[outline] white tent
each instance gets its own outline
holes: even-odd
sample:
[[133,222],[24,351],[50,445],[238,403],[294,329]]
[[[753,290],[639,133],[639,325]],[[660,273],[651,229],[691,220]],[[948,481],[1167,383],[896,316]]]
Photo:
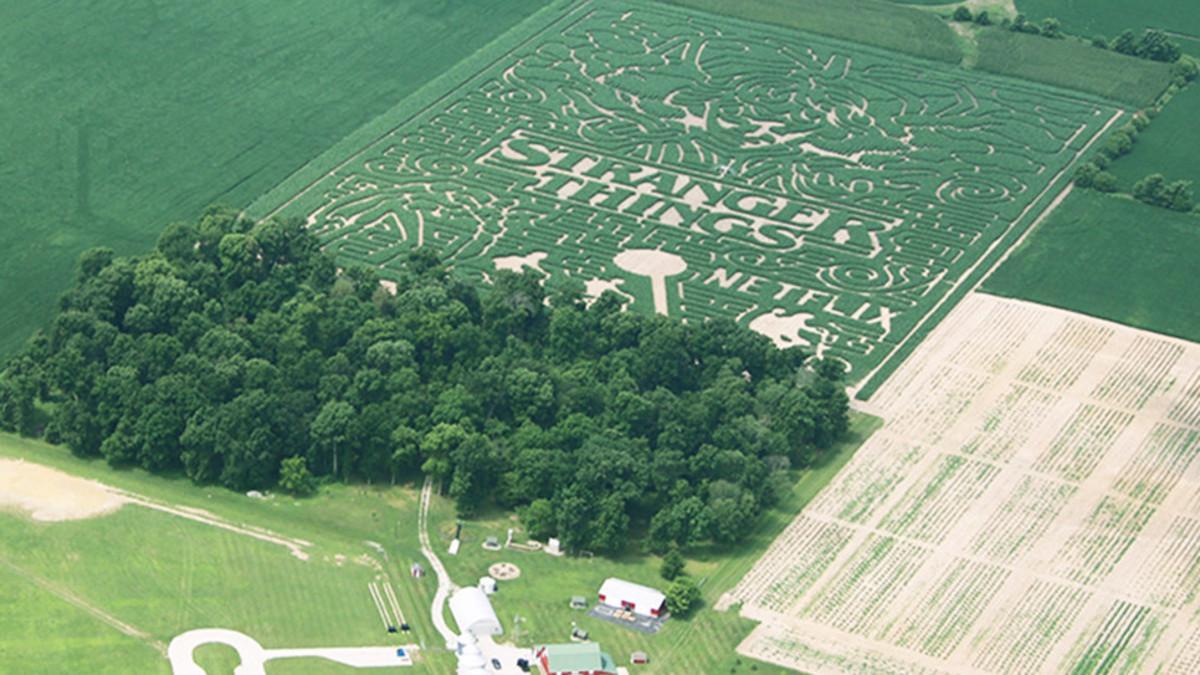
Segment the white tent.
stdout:
[[652,588],[615,578],[610,578],[604,581],[599,591],[599,601],[607,606],[631,611],[636,614],[651,617],[660,617],[665,611],[665,602],[666,598],[663,593]]
[[468,587],[457,590],[451,597],[449,603],[451,612],[460,632],[473,634],[477,636],[502,634],[502,628],[486,594],[477,587]]

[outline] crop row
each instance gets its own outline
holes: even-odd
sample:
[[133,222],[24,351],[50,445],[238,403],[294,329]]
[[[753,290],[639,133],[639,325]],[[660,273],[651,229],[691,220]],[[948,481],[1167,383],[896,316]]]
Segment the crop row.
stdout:
[[926,583],[914,585],[910,597],[897,603],[901,609],[893,615],[894,623],[881,632],[881,637],[898,646],[911,648],[927,655],[942,658],[948,657],[968,633],[980,614],[995,595],[1009,575],[1009,570],[979,562],[954,559]]
[[1041,346],[1033,358],[1018,374],[1018,379],[1024,382],[1063,392],[1073,386],[1092,361],[1096,353],[1113,335],[1112,329],[1098,322],[1067,318],[1060,325],[1045,344]]
[[1134,498],[1157,504],[1161,503],[1181,479],[1200,450],[1200,432],[1170,425],[1159,423],[1143,441],[1134,455],[1121,470],[1113,485],[1113,490]]
[[1006,394],[996,402],[979,423],[973,436],[962,445],[959,452],[975,455],[991,461],[1004,463],[1010,461],[1015,453],[1029,440],[1031,434],[1044,420],[1060,399],[1058,395],[1020,384],[1013,383]]
[[1141,409],[1152,396],[1170,386],[1169,372],[1185,351],[1182,346],[1158,338],[1139,335],[1127,349],[1119,360],[1090,394],[1097,400],[1114,404],[1129,409]]
[[1000,563],[1013,563],[1045,533],[1069,499],[1077,490],[1076,486],[1027,475],[1022,477],[1005,499],[988,517],[985,523],[975,534],[970,546],[974,553]]
[[1055,475],[1065,480],[1080,481],[1086,479],[1115,443],[1117,439],[1134,418],[1133,414],[1117,410],[1102,408],[1093,404],[1081,404],[1070,419],[1034,464],[1035,470]]
[[1169,420],[1193,427],[1200,428],[1200,369],[1197,369],[1182,389],[1173,403],[1168,414]]
[[1152,506],[1122,498],[1104,497],[1081,524],[1072,533],[1054,557],[1053,573],[1083,584],[1097,584],[1108,575],[1130,547],[1155,510]]
[[966,512],[966,507],[978,499],[999,472],[994,465],[968,460],[956,455],[941,455],[922,479],[914,483],[895,506],[882,519],[879,527],[895,534],[933,544],[940,543],[953,526]]
[[806,507],[806,511],[857,523],[865,522],[880,504],[893,492],[907,474],[924,456],[926,452],[921,446],[881,430],[875,434],[856,454],[851,463],[844,467],[833,482],[822,490],[820,494]]
[[979,669],[991,672],[1018,675],[1039,671],[1050,650],[1059,642],[1073,623],[1090,596],[1085,590],[1046,580],[1035,580],[1019,595],[1013,597],[997,614],[1004,619],[988,626],[976,636],[972,643],[972,664]]
[[871,535],[848,562],[821,588],[802,612],[805,618],[834,627],[850,633],[869,634],[884,620],[886,613],[894,608],[894,600],[911,580],[930,555],[928,549],[887,537]]
[[897,402],[896,408],[889,418],[888,428],[893,433],[910,437],[928,444],[936,444],[965,412],[975,396],[990,378],[986,374],[965,370],[946,364],[920,383],[915,391],[907,392],[907,400]]
[[1161,633],[1165,625],[1161,616],[1153,612],[1147,607],[1121,600],[1115,600],[1106,613],[1093,620],[1073,647],[1062,665],[1069,667],[1071,673],[1139,673],[1139,665]]
[[752,570],[743,578],[732,592],[735,599],[781,613],[787,613],[820,577],[849,540],[853,532],[845,526],[818,520],[801,515],[779,536]]
[[1018,305],[1000,304],[993,307],[976,329],[981,335],[983,339],[962,343],[950,356],[949,361],[962,367],[996,374],[1001,371],[1035,325],[1038,317],[1025,311]]
[[1200,589],[1200,520],[1178,515],[1172,521],[1165,536],[1156,542],[1153,549],[1141,565],[1135,579],[1121,581],[1121,587],[1150,603],[1173,608],[1180,608],[1192,602]]

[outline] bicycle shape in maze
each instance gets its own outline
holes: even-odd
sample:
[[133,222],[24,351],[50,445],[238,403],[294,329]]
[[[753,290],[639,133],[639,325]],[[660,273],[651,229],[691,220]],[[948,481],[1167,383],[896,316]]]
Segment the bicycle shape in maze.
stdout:
[[1038,216],[1044,196],[1066,181],[1067,167],[1123,113],[1101,102],[773,28],[643,3],[596,1],[580,3],[470,79],[361,149],[272,213],[304,217],[338,258],[377,266],[385,278],[411,247],[434,246],[467,277],[486,281],[498,269],[528,269],[581,282],[593,298],[611,289],[633,307],[692,320],[731,317],[785,346],[800,345],[821,357],[841,359],[858,377],[883,360],[995,245],[1004,245]]

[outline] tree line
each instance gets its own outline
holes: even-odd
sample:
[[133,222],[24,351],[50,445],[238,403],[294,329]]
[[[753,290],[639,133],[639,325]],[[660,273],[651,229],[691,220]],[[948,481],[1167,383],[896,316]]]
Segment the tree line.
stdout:
[[806,368],[800,350],[778,350],[768,339],[725,319],[693,324],[625,311],[620,297],[610,292],[590,303],[573,283],[547,287],[540,274],[500,271],[483,290],[453,275],[428,247],[411,252],[390,293],[372,269],[355,266],[341,270],[299,221],[251,221],[232,209],[211,208],[197,222],[169,225],[150,254],[121,258],[104,248],[82,254],[74,286],[62,296],[57,314],[0,373],[0,427],[66,444],[75,454],[241,490],[271,488],[305,491],[319,481],[398,481],[430,476],[444,486],[464,516],[490,503],[517,510],[534,537],[558,535],[569,550],[613,551],[624,548],[631,532],[642,533],[653,548],[736,541],[791,485],[790,469],[808,465],[848,430],[847,401],[835,367]]

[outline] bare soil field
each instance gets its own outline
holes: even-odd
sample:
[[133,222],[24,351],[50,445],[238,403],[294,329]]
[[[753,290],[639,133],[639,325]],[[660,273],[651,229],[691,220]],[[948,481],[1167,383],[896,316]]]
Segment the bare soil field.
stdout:
[[719,603],[763,623],[738,649],[742,654],[808,672],[1198,672],[1200,657],[1200,461],[1200,345],[1048,307],[976,293],[964,299],[870,402],[887,422],[777,540],[749,574]]
[[0,509],[16,509],[39,521],[59,521],[83,519],[106,514],[116,510],[128,501],[123,495],[100,483],[75,477],[48,467],[18,460],[0,459]]

